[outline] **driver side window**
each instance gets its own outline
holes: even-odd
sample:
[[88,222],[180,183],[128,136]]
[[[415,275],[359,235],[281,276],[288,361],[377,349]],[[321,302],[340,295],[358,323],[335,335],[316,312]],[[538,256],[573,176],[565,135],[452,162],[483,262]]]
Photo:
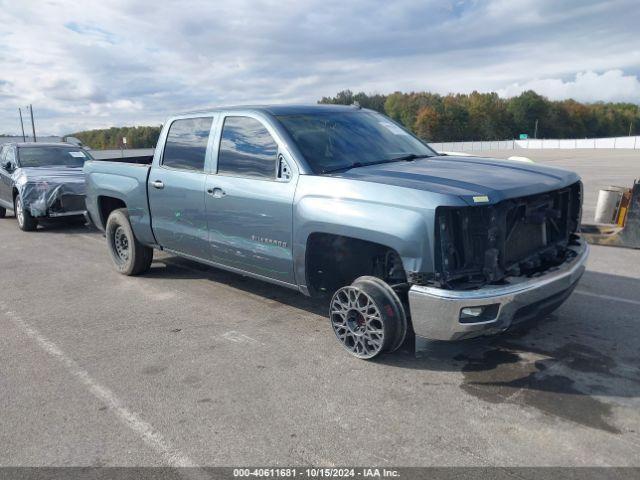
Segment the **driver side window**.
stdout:
[[218,174],[241,177],[248,177],[266,180],[274,180],[276,176],[276,165],[278,149],[277,144],[264,125],[254,118],[241,116],[227,116],[224,122],[221,138],[218,157]]

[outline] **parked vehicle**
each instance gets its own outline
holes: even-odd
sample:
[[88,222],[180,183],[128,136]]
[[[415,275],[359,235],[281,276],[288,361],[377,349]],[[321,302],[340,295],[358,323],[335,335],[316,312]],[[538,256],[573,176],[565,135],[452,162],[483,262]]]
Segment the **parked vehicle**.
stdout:
[[107,245],[117,271],[127,275],[143,274],[152,264],[153,249],[160,249],[198,261],[314,295],[329,297],[329,320],[337,338],[352,355],[366,359],[398,348],[409,333],[432,339],[453,340],[501,332],[515,323],[545,314],[558,307],[570,294],[584,271],[588,248],[577,233],[581,212],[581,182],[575,173],[533,164],[467,157],[441,156],[388,117],[358,107],[318,106],[228,107],[174,117],[165,123],[151,165],[90,161],[85,164],[88,212],[96,225],[106,233]]
[[39,218],[52,218],[82,216],[86,213],[85,200],[85,186],[83,169],[84,161],[91,158],[90,154],[83,149],[76,146],[63,143],[6,143],[0,150],[0,217],[5,217],[7,209],[14,211],[19,227],[25,231],[36,230]]

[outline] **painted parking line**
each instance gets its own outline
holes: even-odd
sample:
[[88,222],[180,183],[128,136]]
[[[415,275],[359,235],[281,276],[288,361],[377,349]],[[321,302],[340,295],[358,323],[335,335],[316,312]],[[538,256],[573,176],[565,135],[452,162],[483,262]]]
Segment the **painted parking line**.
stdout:
[[150,424],[144,420],[136,413],[127,408],[119,398],[109,389],[99,383],[85,370],[54,343],[25,321],[17,314],[9,309],[4,302],[0,302],[0,308],[3,314],[20,330],[28,337],[32,339],[42,350],[60,362],[70,374],[81,382],[91,394],[104,404],[129,428],[133,431],[151,448],[160,455],[166,464],[173,467],[193,467],[197,465],[189,457],[174,447]]

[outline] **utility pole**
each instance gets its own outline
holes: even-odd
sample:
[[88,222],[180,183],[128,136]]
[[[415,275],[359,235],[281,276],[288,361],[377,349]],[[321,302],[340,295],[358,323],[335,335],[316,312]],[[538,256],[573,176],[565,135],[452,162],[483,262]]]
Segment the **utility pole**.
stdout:
[[632,129],[633,123],[631,120],[630,124],[628,137],[629,135],[630,137],[632,133]]
[[26,142],[26,139],[24,130],[23,119],[21,111],[21,108],[19,108],[19,113],[21,126],[23,142]]
[[34,142],[37,142],[35,128],[34,122],[33,109],[31,103],[29,106],[31,119],[33,138]]
[[536,119],[535,124],[534,135],[534,139],[537,139],[538,123],[538,119]]

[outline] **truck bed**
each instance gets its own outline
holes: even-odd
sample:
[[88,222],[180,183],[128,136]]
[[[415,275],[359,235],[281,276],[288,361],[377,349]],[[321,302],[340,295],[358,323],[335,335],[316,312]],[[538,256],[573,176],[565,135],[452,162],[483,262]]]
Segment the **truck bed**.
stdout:
[[121,163],[151,164],[154,156],[154,149],[136,149],[132,150],[98,150],[90,151],[95,160],[104,161],[111,161]]
[[155,243],[151,227],[151,221],[147,196],[147,185],[150,165],[145,164],[106,160],[93,160],[85,163],[84,169],[87,193],[87,208],[94,224],[100,229],[104,229],[106,219],[102,213],[102,208],[105,202],[121,202],[123,207],[126,206],[134,233],[140,241],[151,244]]

